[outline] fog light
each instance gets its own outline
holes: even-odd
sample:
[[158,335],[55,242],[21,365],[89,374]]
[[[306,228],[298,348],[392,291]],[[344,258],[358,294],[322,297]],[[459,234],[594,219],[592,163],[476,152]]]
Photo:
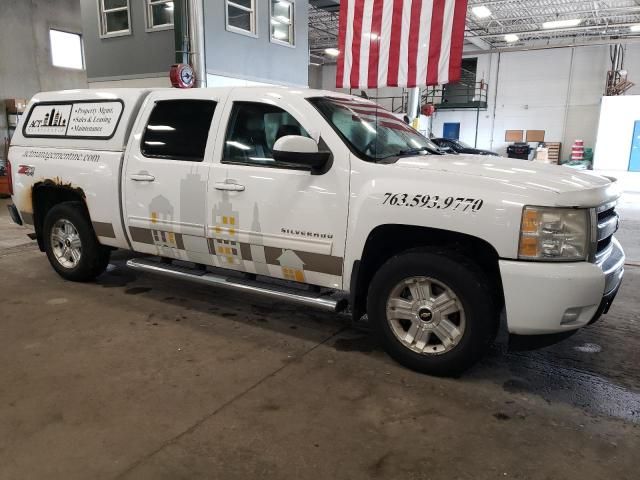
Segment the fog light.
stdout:
[[579,318],[582,311],[582,307],[573,307],[575,308],[570,308],[566,310],[562,318],[561,322],[562,326],[576,322]]

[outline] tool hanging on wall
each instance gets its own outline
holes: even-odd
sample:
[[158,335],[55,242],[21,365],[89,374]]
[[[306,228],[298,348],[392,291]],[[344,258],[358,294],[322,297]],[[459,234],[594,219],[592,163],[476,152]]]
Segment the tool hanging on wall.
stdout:
[[635,85],[627,79],[628,73],[624,68],[624,62],[625,48],[620,44],[610,46],[611,69],[607,72],[607,81],[606,85],[605,96],[615,96],[622,95]]

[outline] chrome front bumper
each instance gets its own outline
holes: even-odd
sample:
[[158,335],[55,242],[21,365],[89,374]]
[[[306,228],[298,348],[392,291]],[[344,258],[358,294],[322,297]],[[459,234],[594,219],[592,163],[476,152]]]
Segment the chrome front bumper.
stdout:
[[625,254],[619,242],[614,237],[612,240],[612,248],[609,254],[599,265],[605,275],[605,281],[604,296],[608,295],[620,286],[624,273]]

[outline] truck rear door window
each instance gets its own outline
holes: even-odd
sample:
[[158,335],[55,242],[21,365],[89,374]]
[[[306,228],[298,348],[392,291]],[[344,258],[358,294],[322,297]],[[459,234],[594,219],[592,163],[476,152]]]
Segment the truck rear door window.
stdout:
[[209,131],[217,102],[206,100],[166,100],[157,102],[150,115],[141,143],[141,152],[146,157],[197,162],[203,162]]

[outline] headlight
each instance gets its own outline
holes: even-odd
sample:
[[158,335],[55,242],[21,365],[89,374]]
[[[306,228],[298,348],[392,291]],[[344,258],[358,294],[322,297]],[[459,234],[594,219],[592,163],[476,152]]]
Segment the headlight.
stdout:
[[588,209],[574,209],[543,207],[525,207],[522,214],[521,230],[519,248],[519,258],[528,260],[557,261],[586,260],[589,248],[589,220]]

